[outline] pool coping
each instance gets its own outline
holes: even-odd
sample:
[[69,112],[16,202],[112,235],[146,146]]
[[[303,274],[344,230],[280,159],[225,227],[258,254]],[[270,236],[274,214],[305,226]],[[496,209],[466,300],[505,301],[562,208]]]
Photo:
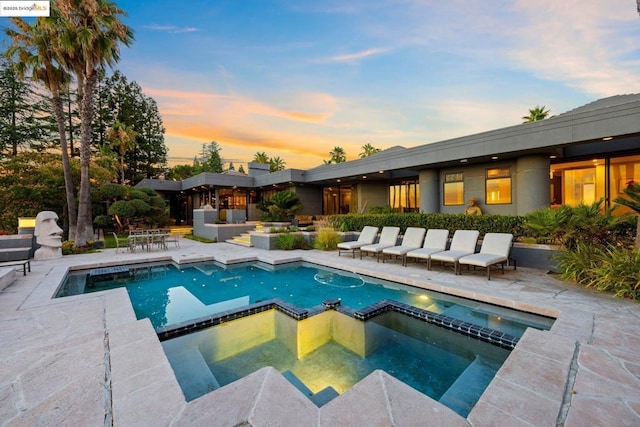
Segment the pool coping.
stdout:
[[[378,272],[375,261],[348,261],[336,254],[307,251],[284,252],[232,249],[217,243],[216,251],[204,246],[188,253],[157,256],[113,256],[109,258],[81,257],[66,263],[44,262],[34,263],[37,270],[47,270],[27,297],[19,304],[18,311],[33,311],[86,304],[100,299],[104,304],[105,328],[108,339],[111,376],[109,383],[112,405],[111,417],[114,425],[125,425],[142,422],[178,425],[212,416],[224,420],[237,422],[260,419],[260,423],[307,419],[314,425],[328,425],[329,420],[357,421],[361,415],[387,424],[396,423],[405,415],[426,416],[437,412],[445,424],[458,425],[526,424],[535,425],[555,425],[559,418],[571,425],[591,412],[571,391],[581,377],[574,372],[584,363],[578,356],[594,352],[595,315],[578,307],[520,301],[501,295],[490,295],[474,287],[500,285],[500,275],[490,282],[470,274],[461,280],[451,273],[442,275],[438,281],[429,279],[423,268],[407,269],[386,263]],[[201,261],[216,261],[224,263],[255,261],[277,264],[301,260],[408,284],[557,318],[550,332],[528,329],[466,420],[426,396],[417,395],[397,380],[380,372],[375,373],[338,398],[319,409],[299,396],[297,390],[266,368],[236,383],[222,393],[215,391],[188,403],[184,399],[150,322],[136,319],[125,291],[112,290],[87,296],[69,297],[57,302],[51,298],[68,269],[78,265],[99,267],[131,261],[140,262],[170,260],[178,264]],[[261,391],[275,389],[295,403],[285,408],[270,400],[270,394],[255,393],[256,383]],[[140,363],[140,353],[145,354],[145,370],[138,374],[133,367]],[[621,301],[615,304],[637,314],[637,309]],[[372,395],[376,395],[386,403],[372,406]],[[407,410],[394,406],[399,400],[413,409]],[[18,285],[36,278],[15,277]],[[606,297],[595,297],[596,301],[608,304]],[[460,282],[460,286],[445,283],[450,279]],[[157,381],[158,371],[168,379]],[[237,411],[229,411],[229,402],[233,402]],[[565,296],[561,293],[554,296],[557,301]],[[361,406],[364,411],[353,410]],[[631,416],[625,412],[624,420]]]
[[[481,295],[476,292],[470,293],[456,289],[449,293],[447,287],[426,282],[411,280],[399,280],[387,274],[377,274],[369,269],[354,268],[347,270],[337,265],[327,265],[315,258],[305,257],[303,251],[302,256],[281,258],[245,257],[233,262],[224,262],[214,256],[208,257],[201,256],[176,259],[165,255],[157,256],[150,256],[137,260],[135,264],[141,264],[163,262],[172,262],[180,266],[202,262],[218,262],[229,265],[251,262],[261,262],[272,265],[279,265],[300,262],[306,262],[335,268],[380,279],[389,280],[425,289],[434,290],[444,293],[507,307],[519,309],[526,306],[526,311],[551,317],[550,313],[555,314],[561,314],[554,310],[529,304],[524,305],[516,301],[506,301],[502,298],[497,298],[490,295]],[[79,263],[66,267],[62,266],[55,266],[50,273],[47,282],[36,289],[25,302],[22,308],[32,308],[53,303],[57,300],[75,299],[81,300],[86,296],[99,296],[103,293],[108,301],[113,300],[112,290],[101,291],[94,293],[61,298],[53,298],[57,292],[64,278],[69,271],[103,268],[119,265],[123,261],[109,260],[110,261],[93,262],[89,264]],[[127,317],[136,317],[129,300],[127,307],[131,312]],[[435,400],[434,403],[445,408],[457,417],[463,418]],[[382,310],[384,303],[380,302],[377,307],[370,307],[374,310]],[[297,307],[291,306],[294,317]],[[124,298],[128,299],[128,295],[123,288]],[[155,336],[160,340],[158,332],[153,330]],[[210,393],[220,393],[221,388]],[[240,394],[246,393],[248,390],[240,390]],[[516,348],[526,348],[526,340],[524,345]],[[468,417],[472,418],[473,414],[473,409]],[[168,375],[173,376],[172,369]],[[335,401],[340,401],[341,397],[339,396]],[[500,370],[494,379],[499,377]],[[329,410],[324,407],[318,410]],[[121,300],[122,296],[117,299]],[[520,339],[524,340],[525,336]]]

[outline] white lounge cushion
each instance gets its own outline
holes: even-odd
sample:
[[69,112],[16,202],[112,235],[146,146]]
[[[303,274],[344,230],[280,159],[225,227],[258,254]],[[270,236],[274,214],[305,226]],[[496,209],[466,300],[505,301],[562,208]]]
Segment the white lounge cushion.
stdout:
[[407,258],[428,259],[435,253],[443,252],[442,251],[446,248],[421,248],[410,251],[406,254]]
[[502,263],[507,261],[509,256],[513,240],[513,235],[510,233],[486,233],[483,239],[481,248],[479,253],[466,256],[459,259],[460,264],[480,266],[481,267],[488,267],[492,265]]
[[391,247],[383,249],[383,254],[391,255],[402,256],[412,250],[420,248],[422,246],[424,238],[426,231],[424,228],[414,227],[408,227],[406,230],[402,240],[401,245]]
[[461,258],[469,255],[474,253],[463,250],[448,250],[433,254],[430,259],[445,262],[456,262]]
[[378,243],[367,245],[361,247],[361,252],[370,252],[378,254],[384,249],[390,247],[395,246],[397,242],[397,238],[399,234],[400,229],[399,227],[385,226],[382,230]]
[[405,255],[408,258],[429,259],[432,254],[443,251],[446,249],[449,233],[448,229],[429,229],[426,234],[423,245],[421,248],[410,251]]
[[501,255],[476,253],[476,254],[469,255],[462,257],[458,260],[460,264],[468,265],[472,265],[482,267],[488,267],[492,265],[507,261],[508,257]]
[[419,248],[419,246],[410,246],[398,245],[400,246],[395,246],[383,249],[383,254],[389,255],[402,256],[408,253],[409,251],[414,250]]
[[479,231],[475,230],[456,230],[452,239],[449,250],[442,251],[431,255],[429,262],[429,268],[433,260],[444,262],[450,262],[454,263],[454,270],[458,273],[458,261],[461,257],[473,254],[476,246],[479,235]]
[[338,243],[337,247],[340,249],[350,250],[357,249],[365,245],[372,244],[375,240],[378,231],[378,227],[369,226],[365,226],[362,230],[357,240],[356,241],[344,242]]

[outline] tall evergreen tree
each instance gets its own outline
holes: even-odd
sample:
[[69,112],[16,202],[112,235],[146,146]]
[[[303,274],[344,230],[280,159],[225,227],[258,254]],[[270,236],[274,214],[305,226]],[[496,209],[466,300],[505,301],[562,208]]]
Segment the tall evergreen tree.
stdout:
[[205,172],[222,173],[223,169],[223,165],[222,160],[219,153],[221,149],[216,141],[213,141],[208,144],[203,144],[203,156],[200,162],[201,172]]
[[125,76],[116,70],[111,76],[101,75],[97,84],[96,97],[96,125],[93,129],[92,136],[92,144],[97,147],[104,146],[106,132],[116,121],[136,132],[135,145],[127,150],[125,155],[126,171],[126,181],[135,184],[144,178],[156,178],[162,175],[166,169],[167,157],[167,149],[164,142],[164,135],[165,129],[155,100],[145,95],[139,85],[135,82],[129,82]]
[[42,148],[42,141],[49,136],[48,124],[46,119],[49,115],[49,109],[42,104],[42,96],[35,92],[33,85],[20,77],[13,62],[6,58],[0,58],[0,155],[17,155],[19,147],[38,149]]

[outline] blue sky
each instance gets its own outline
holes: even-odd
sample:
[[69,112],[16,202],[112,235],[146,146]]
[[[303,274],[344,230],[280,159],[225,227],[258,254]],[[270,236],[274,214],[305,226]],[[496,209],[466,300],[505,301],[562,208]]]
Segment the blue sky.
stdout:
[[482,0],[263,0],[155,1],[121,0],[115,2],[129,14],[125,21],[134,29],[136,40],[130,48],[123,49],[118,68],[157,101],[165,124],[170,163],[189,163],[204,142],[218,141],[223,159],[238,165],[250,161],[258,151],[283,158],[289,168],[309,168],[322,164],[334,146],[344,147],[348,159],[355,159],[366,142],[383,149],[398,145],[410,147],[521,123],[529,108],[543,104],[555,115],[605,96],[640,92],[640,23],[635,0]]

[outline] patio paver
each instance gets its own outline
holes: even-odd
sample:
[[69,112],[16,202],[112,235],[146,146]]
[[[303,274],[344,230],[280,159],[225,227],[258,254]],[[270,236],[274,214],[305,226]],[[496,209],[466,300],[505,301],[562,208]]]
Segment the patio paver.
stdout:
[[[373,260],[338,257],[337,252],[305,251],[267,251],[221,243],[207,245],[183,239],[181,247],[160,253],[115,254],[113,249],[101,253],[70,256],[54,261],[33,261],[31,274],[18,276],[0,292],[0,425],[224,425],[247,423],[254,425],[293,423],[299,425],[348,425],[367,414],[370,425],[507,425],[542,426],[563,424],[567,426],[600,425],[615,426],[640,425],[640,304],[563,283],[545,271],[521,268],[496,275],[489,282],[481,271],[455,276],[450,269],[436,267],[430,272],[421,264],[377,263]],[[375,373],[339,397],[318,410],[274,371],[266,368],[238,382],[186,403],[149,321],[136,320],[125,292],[117,290],[56,300],[50,299],[69,266],[82,264],[97,267],[159,258],[172,259],[179,263],[197,260],[232,262],[255,260],[276,263],[304,260],[435,290],[559,316],[551,331],[528,330],[466,420],[382,372]],[[375,410],[363,415],[355,409],[376,401]],[[281,404],[277,395],[288,396],[292,404]],[[264,394],[247,392],[258,385]]]

